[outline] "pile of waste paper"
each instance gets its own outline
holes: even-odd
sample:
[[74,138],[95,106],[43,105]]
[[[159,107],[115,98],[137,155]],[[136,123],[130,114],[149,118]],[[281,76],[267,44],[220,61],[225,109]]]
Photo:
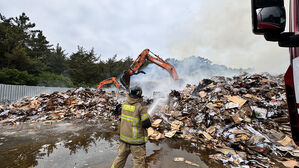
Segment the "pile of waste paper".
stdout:
[[17,124],[21,122],[35,122],[53,120],[64,120],[87,119],[112,119],[116,116],[114,115],[120,110],[116,109],[121,107],[121,103],[127,95],[125,92],[116,92],[112,91],[108,92],[102,91],[103,92],[98,92],[95,90],[79,88],[73,91],[68,91],[64,93],[59,92],[55,92],[51,94],[42,94],[38,96],[31,98],[27,97],[22,100],[9,105],[0,106],[0,124]]
[[[185,89],[180,91],[173,90],[165,95],[156,92],[152,99],[145,99],[149,104],[149,111],[152,121],[152,126],[148,130],[148,136],[151,141],[162,141],[166,138],[173,139],[181,138],[196,144],[201,144],[200,148],[209,149],[216,152],[209,155],[210,160],[214,161],[221,162],[228,167],[281,167],[279,166],[291,167],[298,166],[299,148],[296,146],[291,138],[291,132],[289,124],[284,83],[282,75],[278,76],[272,76],[268,74],[245,74],[229,78],[220,76],[202,80],[198,85],[187,85]],[[121,104],[127,96],[127,91],[106,91],[97,92],[96,90],[79,88],[75,90],[62,93],[57,92],[24,99],[14,103],[0,106],[0,124],[9,124],[13,125],[23,122],[39,122],[57,120],[105,119],[114,122],[120,120],[119,111]],[[175,158],[174,161],[183,161],[183,158]],[[198,167],[197,163],[192,163],[193,166]]]
[[277,76],[275,77],[268,74],[258,75],[244,75],[233,77],[234,78],[217,77],[202,80],[198,86],[187,86],[184,90],[179,92],[174,90],[170,93],[166,103],[157,103],[154,111],[152,127],[148,129],[149,139],[154,140],[159,140],[165,138],[183,138],[195,142],[200,142],[205,148],[214,149],[217,153],[209,155],[210,159],[221,161],[225,166],[234,167],[279,167],[283,165],[286,167],[291,167],[298,166],[299,148],[296,146],[291,138],[291,132],[289,124],[286,97],[284,89],[283,76]]

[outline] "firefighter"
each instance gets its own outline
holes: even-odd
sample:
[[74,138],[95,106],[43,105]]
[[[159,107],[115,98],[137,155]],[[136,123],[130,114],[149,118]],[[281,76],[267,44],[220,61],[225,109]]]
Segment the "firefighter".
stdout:
[[133,168],[145,168],[145,162],[146,150],[145,145],[147,141],[147,130],[145,130],[151,126],[150,116],[147,112],[147,108],[144,103],[142,97],[142,89],[137,86],[130,89],[129,95],[125,102],[123,103],[121,113],[120,137],[120,144],[118,150],[118,154],[112,165],[112,168],[124,168],[128,155],[132,152]]

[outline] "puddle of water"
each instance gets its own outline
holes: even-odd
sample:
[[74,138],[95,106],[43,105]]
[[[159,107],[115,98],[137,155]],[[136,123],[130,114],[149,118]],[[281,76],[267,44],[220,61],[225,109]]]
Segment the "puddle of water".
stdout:
[[[118,142],[118,135],[117,131],[111,129],[111,123],[97,124],[85,124],[58,123],[48,125],[34,124],[3,128],[0,132],[0,162],[2,167],[33,167],[42,168],[47,167],[51,168],[62,167],[83,168],[88,167],[92,168],[101,167],[110,167],[117,154]],[[172,168],[193,167],[183,162],[174,162],[173,157],[183,157],[187,160],[199,164],[201,168],[210,167],[222,167],[221,165],[208,163],[207,157],[206,153],[197,154],[199,151],[194,143],[187,142],[182,140],[165,139],[159,142],[149,142],[146,146],[147,154],[146,161],[148,167],[154,168],[171,166]],[[132,167],[131,155],[127,160],[126,167]],[[206,158],[206,163],[201,160]]]

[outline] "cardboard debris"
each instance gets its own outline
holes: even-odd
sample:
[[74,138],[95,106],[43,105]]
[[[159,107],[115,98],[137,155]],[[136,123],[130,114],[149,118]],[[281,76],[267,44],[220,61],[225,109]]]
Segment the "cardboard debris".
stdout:
[[[14,123],[25,122],[43,122],[49,120],[64,120],[87,119],[98,119],[102,118],[108,120],[114,118],[119,115],[120,111],[115,108],[120,105],[116,97],[120,98],[123,97],[124,98],[128,95],[125,93],[117,93],[118,97],[114,92],[109,93],[104,91],[100,93],[95,90],[79,88],[72,91],[70,90],[64,93],[60,92],[55,92],[51,94],[41,94],[40,96],[36,96],[32,98],[25,97],[23,100],[16,102],[7,106],[2,107],[6,109],[13,115],[7,115]],[[10,122],[2,122],[5,124],[10,124],[13,122],[9,121]],[[1,107],[0,114],[2,111]]]
[[198,132],[199,136],[200,134],[205,135],[203,136],[209,140],[213,139],[212,138],[212,136],[204,131],[199,130]]
[[229,109],[238,108],[239,106],[239,104],[232,102],[228,102],[230,103],[225,104],[225,109]]
[[243,120],[246,122],[251,123],[252,120],[249,118],[247,117]]
[[204,91],[200,91],[199,94],[201,98],[202,98],[206,97],[207,93]]
[[206,105],[207,108],[212,109],[216,108],[217,106],[217,104],[214,104],[210,102]]
[[282,140],[278,141],[277,142],[284,146],[287,146],[292,140],[289,136],[284,136],[286,137]]
[[241,124],[241,122],[238,116],[234,114],[235,115],[231,115],[231,116],[233,120],[236,124]]
[[60,92],[58,92],[57,95],[62,97],[65,98],[65,99],[69,97],[67,94],[64,94]]
[[59,119],[59,115],[55,113],[51,113],[50,116],[51,118],[55,120]]
[[194,137],[195,136],[189,135],[185,135],[184,138],[188,140],[192,140]]
[[299,158],[299,150],[293,150],[291,151],[287,151],[288,153],[294,157]]
[[231,132],[234,134],[246,134],[250,133],[246,130],[236,129]]
[[238,96],[227,96],[227,99],[237,104],[238,104],[238,108],[240,109],[246,102],[247,100],[244,99]]
[[289,118],[287,117],[280,117],[282,118],[277,118],[273,119],[275,122],[280,123],[288,123],[289,122]]
[[149,136],[153,135],[155,131],[155,130],[151,127],[147,129],[148,135]]
[[266,78],[262,78],[258,80],[262,83],[264,83],[268,82],[270,81]]
[[216,86],[212,83],[211,83],[206,87],[210,88],[214,88]]
[[246,94],[242,96],[249,98],[252,98],[258,101],[261,101],[262,99],[254,95],[250,94]]
[[190,93],[192,90],[192,88],[185,88],[183,92],[183,94],[190,94]]
[[247,135],[243,135],[234,139],[238,142],[239,141],[245,141],[249,140],[249,137]]
[[214,125],[215,126],[210,126],[207,130],[206,128],[206,132],[211,134],[214,133],[216,126]]
[[165,136],[165,135],[154,129],[155,128],[149,127],[147,131],[148,131],[148,135],[149,139],[154,140],[158,140],[166,137]]
[[180,130],[180,128],[183,124],[184,123],[178,120],[176,120],[172,122],[171,125],[171,130],[178,130],[176,131]]
[[152,127],[157,128],[159,127],[161,122],[162,122],[162,119],[158,119],[156,120],[152,123]]
[[277,161],[281,163],[286,167],[289,168],[295,168],[296,166],[299,167],[299,162],[295,160],[289,160],[287,161]]
[[253,98],[255,96],[251,94],[245,94],[242,96],[249,98]]
[[174,130],[170,131],[166,133],[165,132],[165,137],[170,138],[171,138],[177,133],[175,132],[177,131]]
[[32,110],[37,110],[40,106],[41,104],[42,103],[37,100],[32,100],[29,105],[29,108]]
[[[153,110],[151,119],[155,119],[148,130],[148,139],[158,141],[165,137],[173,139],[174,142],[179,138],[187,141],[191,141],[191,145],[199,150],[203,150],[210,149],[222,152],[210,155],[217,162],[221,162],[228,167],[238,167],[248,165],[251,167],[279,167],[270,161],[278,157],[282,157],[286,159],[294,160],[298,158],[299,150],[291,139],[291,131],[288,122],[288,118],[286,98],[284,87],[283,75],[274,76],[267,74],[243,74],[232,77],[213,77],[210,79],[204,79],[196,85],[187,85],[185,89],[177,90],[172,90],[169,94],[168,101],[159,101]],[[104,91],[98,92],[92,89],[87,89],[79,88],[72,91],[62,92],[55,92],[51,94],[44,94],[31,98],[27,98],[8,105],[1,105],[0,110],[0,124],[13,126],[23,122],[43,122],[67,120],[96,120],[103,119],[107,121],[115,122],[119,123],[120,117],[121,105],[129,94],[125,91]],[[144,102],[149,105],[153,102],[153,99],[144,97]]]

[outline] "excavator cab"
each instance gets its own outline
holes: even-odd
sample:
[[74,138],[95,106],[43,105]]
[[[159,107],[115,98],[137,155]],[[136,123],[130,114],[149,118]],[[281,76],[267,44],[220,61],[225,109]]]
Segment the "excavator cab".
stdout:
[[299,146],[299,17],[298,0],[290,0],[290,32],[284,32],[286,21],[286,17],[284,4],[284,0],[252,0],[252,19],[253,33],[264,36],[267,41],[271,41],[278,42],[280,47],[288,47],[290,51],[290,65],[284,77],[285,82],[285,86],[288,108],[292,137],[295,143]]

